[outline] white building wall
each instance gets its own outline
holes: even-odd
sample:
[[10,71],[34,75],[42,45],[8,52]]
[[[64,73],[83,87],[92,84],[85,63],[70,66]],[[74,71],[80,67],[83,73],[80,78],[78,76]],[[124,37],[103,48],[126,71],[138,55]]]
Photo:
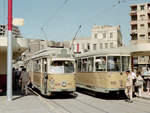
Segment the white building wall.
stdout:
[[[79,53],[86,52],[84,51],[89,51],[98,50],[106,48],[116,48],[121,46],[122,44],[122,35],[120,30],[120,26],[99,26],[95,25],[95,27],[94,25],[91,31],[91,35],[90,39],[89,37],[83,37],[85,38],[79,37],[81,38],[76,38],[73,43],[74,47],[73,49],[75,49],[72,51],[77,52],[77,48],[79,48]],[[72,41],[70,41],[70,46],[72,43]],[[88,49],[88,45],[89,43],[89,47]],[[76,46],[79,45],[79,47]]]

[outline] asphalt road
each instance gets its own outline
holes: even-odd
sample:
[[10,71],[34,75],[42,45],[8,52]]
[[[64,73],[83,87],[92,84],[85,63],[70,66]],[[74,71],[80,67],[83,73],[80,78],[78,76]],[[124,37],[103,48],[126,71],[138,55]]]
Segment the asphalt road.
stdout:
[[138,98],[134,98],[134,102],[132,103],[130,103],[126,102],[124,98],[111,94],[107,95],[105,94],[93,95],[93,93],[91,92],[89,93],[82,91],[78,92],[76,92],[76,98],[72,98],[72,96],[66,95],[58,95],[51,97],[45,97],[39,96],[40,100],[44,102],[50,109],[52,113],[150,113],[150,100],[146,100]]

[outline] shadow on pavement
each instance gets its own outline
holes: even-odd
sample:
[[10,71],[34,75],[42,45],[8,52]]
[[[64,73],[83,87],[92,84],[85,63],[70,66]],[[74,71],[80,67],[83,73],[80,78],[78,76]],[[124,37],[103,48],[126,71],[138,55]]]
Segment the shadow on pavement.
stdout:
[[[12,95],[13,95],[13,99],[11,100],[16,100],[21,98],[25,96],[32,95],[34,95],[30,92],[29,91],[28,95],[22,95],[21,93],[21,89],[19,87],[18,89],[14,89]],[[6,90],[5,92],[0,93],[0,96],[6,96],[6,92],[7,94]]]
[[34,88],[34,90],[32,87],[32,91],[33,90],[37,93],[44,98],[49,99],[72,99],[77,97],[79,95],[76,93],[74,93],[74,95],[71,93],[66,92],[54,93],[51,95],[50,96],[42,95],[38,89]]
[[124,91],[116,92],[105,93],[95,92],[90,90],[79,88],[77,88],[77,92],[79,92],[87,95],[92,96],[96,98],[108,100],[123,100],[127,99],[126,95],[125,95]]

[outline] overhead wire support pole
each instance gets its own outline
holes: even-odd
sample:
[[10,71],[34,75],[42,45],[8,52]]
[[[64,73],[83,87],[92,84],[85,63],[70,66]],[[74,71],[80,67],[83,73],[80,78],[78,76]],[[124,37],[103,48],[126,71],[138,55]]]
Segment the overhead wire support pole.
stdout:
[[[74,50],[74,46],[73,45],[74,41],[77,36],[77,35],[79,32],[82,26],[80,24],[79,27],[72,41],[70,49],[73,50]],[[73,47],[73,48],[72,49],[72,47]]]
[[7,97],[8,101],[11,101],[12,99],[12,0],[8,0],[8,32],[7,36],[8,34],[7,39]]

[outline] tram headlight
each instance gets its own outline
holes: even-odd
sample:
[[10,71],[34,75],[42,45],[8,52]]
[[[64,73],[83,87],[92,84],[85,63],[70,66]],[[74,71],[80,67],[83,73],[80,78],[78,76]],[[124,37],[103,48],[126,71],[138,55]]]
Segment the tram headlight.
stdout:
[[62,82],[62,87],[66,87],[67,83],[66,82]]

